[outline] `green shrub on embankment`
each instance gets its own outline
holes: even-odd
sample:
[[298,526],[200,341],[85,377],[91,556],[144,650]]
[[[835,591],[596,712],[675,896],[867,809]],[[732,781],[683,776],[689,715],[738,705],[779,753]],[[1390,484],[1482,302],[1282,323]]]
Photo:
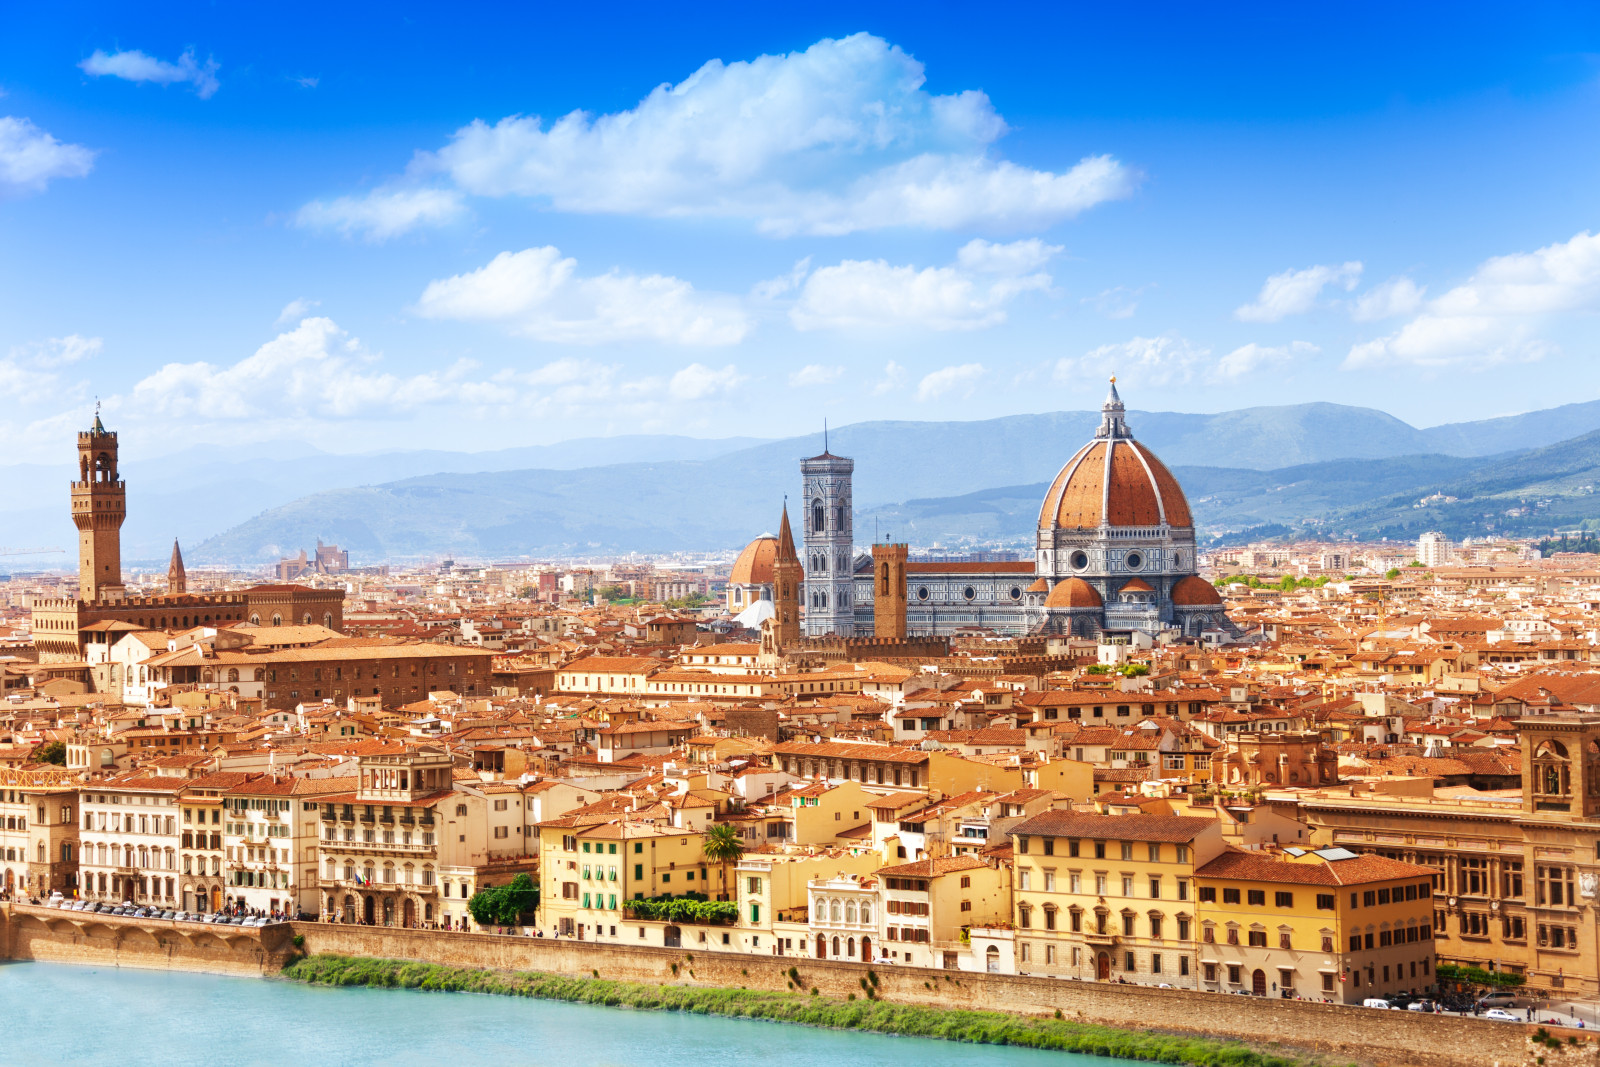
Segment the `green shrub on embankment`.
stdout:
[[797,994],[734,989],[649,985],[598,979],[568,978],[534,972],[502,972],[373,958],[317,955],[292,962],[282,974],[289,979],[314,984],[511,995],[598,1005],[789,1022],[813,1026],[967,1042],[1046,1049],[1202,1067],[1300,1067],[1306,1061],[1264,1053],[1235,1042],[1143,1032],[1005,1013],[889,1004],[879,1000],[844,1001]]

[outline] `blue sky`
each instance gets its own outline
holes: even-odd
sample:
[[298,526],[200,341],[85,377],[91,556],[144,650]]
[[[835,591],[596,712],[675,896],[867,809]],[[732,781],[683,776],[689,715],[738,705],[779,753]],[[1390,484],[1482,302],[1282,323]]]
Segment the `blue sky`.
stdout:
[[14,462],[52,457],[99,397],[131,447],[152,455],[197,443],[305,442],[339,452],[421,447],[474,450],[630,431],[772,436],[869,418],[971,418],[1096,405],[1113,370],[1131,407],[1198,411],[1316,399],[1379,407],[1422,426],[1600,396],[1595,317],[1600,298],[1600,16],[1593,5],[1358,7],[1314,11],[1236,4],[1220,15],[1176,6],[922,5],[809,5],[799,14],[752,13],[749,6],[563,8],[174,5],[14,9],[0,46],[0,382],[8,386],[0,440]]

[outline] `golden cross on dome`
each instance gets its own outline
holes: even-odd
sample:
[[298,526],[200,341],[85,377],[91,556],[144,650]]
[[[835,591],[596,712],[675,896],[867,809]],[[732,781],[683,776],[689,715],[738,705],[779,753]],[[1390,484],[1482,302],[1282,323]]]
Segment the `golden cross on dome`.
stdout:
[[1116,381],[1116,377],[1114,374],[1110,376],[1110,382],[1113,386]]

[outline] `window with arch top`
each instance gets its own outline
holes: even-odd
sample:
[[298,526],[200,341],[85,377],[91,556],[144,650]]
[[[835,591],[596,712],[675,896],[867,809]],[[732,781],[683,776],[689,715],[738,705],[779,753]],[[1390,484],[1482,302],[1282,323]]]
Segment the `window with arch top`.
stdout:
[[814,532],[821,532],[825,531],[826,515],[826,510],[822,500],[818,498],[813,501],[812,508],[812,528]]

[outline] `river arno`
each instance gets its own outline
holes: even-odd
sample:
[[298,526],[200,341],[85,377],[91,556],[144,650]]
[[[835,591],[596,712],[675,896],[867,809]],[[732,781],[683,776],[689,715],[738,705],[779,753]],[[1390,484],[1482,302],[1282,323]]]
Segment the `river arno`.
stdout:
[[190,973],[19,963],[0,966],[0,1001],[7,1019],[0,1033],[0,1064],[65,1065],[114,1062],[120,1067],[195,1067],[303,1064],[325,1067],[372,1064],[437,1067],[489,1064],[520,1067],[744,1067],[764,1061],[789,1067],[834,1067],[841,1062],[888,1067],[1136,1067],[1131,1062],[1068,1054],[830,1031],[773,1023],[594,1007],[514,998],[406,991],[310,987],[282,981],[220,977]]

